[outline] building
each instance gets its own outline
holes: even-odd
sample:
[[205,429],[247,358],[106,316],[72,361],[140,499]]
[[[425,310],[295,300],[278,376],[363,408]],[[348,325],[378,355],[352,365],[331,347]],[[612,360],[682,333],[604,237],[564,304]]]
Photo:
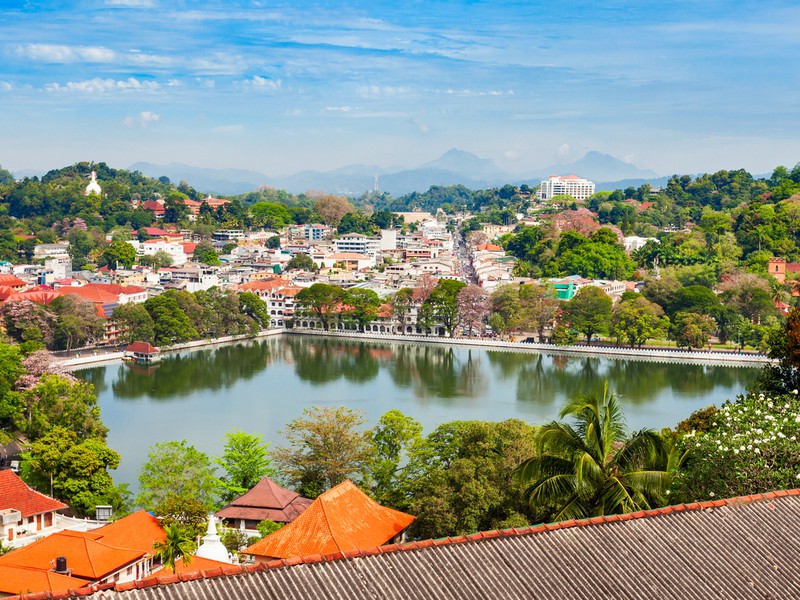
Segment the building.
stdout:
[[551,175],[547,180],[542,180],[539,188],[538,197],[540,201],[550,201],[554,196],[563,195],[569,195],[579,201],[583,201],[587,199],[595,193],[595,184],[588,180],[580,178],[574,175],[568,175],[563,177],[555,175]]
[[277,558],[286,558],[346,552],[364,548],[369,548],[400,540],[402,533],[415,517],[380,505],[370,498],[349,480],[345,481],[322,494],[309,505],[304,512],[290,523],[245,549],[245,553],[252,554],[257,562],[264,562]]
[[56,531],[56,516],[58,511],[68,508],[67,505],[33,489],[23,482],[13,470],[0,470],[0,543],[5,546],[18,547],[31,542],[49,533]]
[[[800,554],[797,550],[800,533],[800,489],[675,506],[623,515],[608,516],[372,548],[227,568],[106,587],[80,597],[91,600],[209,600],[220,598],[263,600],[270,598],[293,600],[404,598],[466,600],[479,598],[523,600],[654,598],[734,598],[742,600],[797,597],[800,586]],[[41,593],[30,600],[45,600],[48,596]]]
[[224,520],[231,526],[244,530],[257,532],[256,525],[260,522],[268,519],[277,523],[289,523],[302,514],[313,501],[302,497],[298,493],[287,490],[279,486],[268,477],[264,477],[249,491],[231,502],[216,513],[216,517]]

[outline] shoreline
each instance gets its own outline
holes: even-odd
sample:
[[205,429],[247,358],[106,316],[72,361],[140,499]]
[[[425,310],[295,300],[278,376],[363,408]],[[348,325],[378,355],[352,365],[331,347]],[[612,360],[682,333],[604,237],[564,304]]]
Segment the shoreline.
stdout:
[[[577,345],[567,346],[476,338],[456,338],[363,332],[326,331],[319,329],[266,329],[255,335],[247,334],[217,338],[197,340],[175,345],[163,350],[164,354],[275,336],[295,335],[388,342],[432,344],[493,349],[504,351],[579,356],[583,355],[660,362],[697,363],[708,363],[732,366],[758,367],[775,362],[765,355],[701,350],[694,351],[666,348],[632,348],[612,346],[595,346]],[[124,353],[116,351],[57,359],[56,363],[66,370],[121,361]]]

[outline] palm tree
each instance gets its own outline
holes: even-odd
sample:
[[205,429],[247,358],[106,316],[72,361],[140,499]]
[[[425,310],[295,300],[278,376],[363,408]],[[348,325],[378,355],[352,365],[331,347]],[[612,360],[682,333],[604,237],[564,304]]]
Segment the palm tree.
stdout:
[[190,564],[192,558],[192,554],[195,550],[195,545],[192,539],[180,525],[176,524],[171,524],[165,528],[166,537],[164,542],[155,542],[153,546],[156,558],[160,558],[165,568],[175,571],[175,563],[177,559],[182,557],[186,565]]
[[641,430],[628,437],[622,411],[615,394],[609,393],[606,381],[601,396],[581,394],[565,405],[560,414],[562,419],[568,416],[574,418],[574,426],[559,422],[553,422],[542,427],[537,437],[537,454],[516,467],[515,477],[527,486],[525,493],[532,508],[553,508],[553,521],[630,512],[664,505],[670,476],[670,450],[664,440],[653,430]]

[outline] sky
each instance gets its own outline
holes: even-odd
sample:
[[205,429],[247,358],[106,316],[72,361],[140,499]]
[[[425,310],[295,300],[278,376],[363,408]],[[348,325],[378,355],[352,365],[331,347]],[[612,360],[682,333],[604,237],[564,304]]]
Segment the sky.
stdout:
[[547,166],[576,160],[590,150],[600,151],[662,175],[744,168],[757,174],[800,161],[800,6],[796,1],[532,0],[363,0],[344,2],[209,0],[55,0],[50,2],[0,0],[0,165],[13,171],[54,169],[82,161],[102,161],[121,169],[139,161],[163,164],[174,162],[209,168],[244,168],[275,176],[307,169],[328,170],[358,163],[390,168],[418,166],[455,147],[492,160],[502,169],[521,176],[538,174]]

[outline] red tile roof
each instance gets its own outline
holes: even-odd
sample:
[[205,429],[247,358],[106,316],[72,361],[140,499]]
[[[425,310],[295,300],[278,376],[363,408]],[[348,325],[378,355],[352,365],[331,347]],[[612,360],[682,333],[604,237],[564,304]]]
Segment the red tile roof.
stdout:
[[292,521],[296,518],[313,502],[309,499],[304,498],[295,492],[280,487],[268,477],[264,477],[250,490],[224,507],[216,513],[217,517],[223,519],[241,519],[259,522],[266,519],[282,523],[287,523]]
[[156,354],[160,353],[160,349],[151,345],[151,344],[147,342],[137,341],[127,346],[124,350],[124,352],[132,352],[142,354]]
[[0,565],[0,594],[19,594],[44,591],[51,592],[64,592],[68,590],[76,590],[87,585],[86,581],[59,574],[49,571],[5,565]]
[[20,479],[18,475],[10,470],[0,470],[0,510],[9,508],[17,510],[25,517],[67,508],[67,505],[63,503],[32,489]]
[[165,532],[159,523],[157,518],[143,509],[93,531],[92,533],[98,535],[98,541],[109,546],[132,549],[145,553],[153,554],[153,546],[155,542],[163,542],[166,537]]
[[95,532],[62,531],[51,535],[0,557],[0,565],[10,565],[47,571],[52,568],[53,562],[57,556],[67,556],[67,566],[71,571],[72,576],[90,581],[97,581],[129,564],[141,559],[148,553],[138,550],[112,547],[99,541]]
[[[218,569],[231,566],[231,564],[202,557],[192,556],[191,560],[187,565],[182,557],[175,561],[175,566],[174,573],[192,573],[211,570],[209,569]],[[173,572],[165,568],[157,572],[154,576],[172,574]],[[142,581],[147,581],[153,578],[149,577]]]
[[0,274],[0,285],[7,286],[14,288],[17,287],[23,287],[29,284],[12,274]]
[[416,518],[405,513],[379,505],[350,481],[346,480],[318,497],[303,513],[292,522],[247,548],[245,552],[256,556],[274,558],[286,558],[351,551],[378,546],[386,543],[406,528]]

